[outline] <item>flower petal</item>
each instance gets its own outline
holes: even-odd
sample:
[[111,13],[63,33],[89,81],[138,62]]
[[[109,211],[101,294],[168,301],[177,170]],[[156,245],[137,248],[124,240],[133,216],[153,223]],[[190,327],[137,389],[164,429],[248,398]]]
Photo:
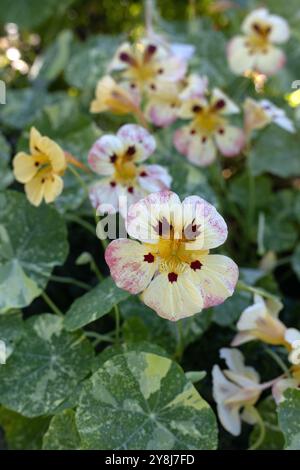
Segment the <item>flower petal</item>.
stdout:
[[44,195],[45,201],[46,203],[50,203],[54,201],[62,192],[63,188],[63,179],[59,176],[55,174],[53,174],[47,178],[44,184]]
[[270,46],[265,53],[257,54],[255,56],[254,65],[256,69],[260,72],[269,76],[274,74],[284,66],[286,61],[286,57],[284,52],[280,49],[276,47]]
[[159,191],[169,189],[171,185],[172,179],[167,169],[159,165],[146,165],[139,168],[139,176],[138,180],[141,187],[150,193]]
[[168,191],[159,191],[161,192],[152,193],[135,204],[129,207],[126,224],[128,233],[131,237],[150,243],[154,243],[159,239],[159,235],[157,228],[159,221],[166,219],[169,223],[172,217],[180,212],[181,214],[181,203],[179,197],[174,192]]
[[173,55],[174,55],[180,59],[187,61],[191,59],[195,52],[195,46],[191,44],[173,43],[170,46],[171,51]]
[[116,136],[112,135],[104,135],[98,139],[93,145],[89,152],[88,157],[88,162],[91,168],[97,173],[101,175],[112,175],[114,171],[113,159],[124,151],[124,144],[120,138]]
[[147,119],[158,127],[166,127],[172,124],[177,118],[177,108],[173,107],[171,103],[150,99],[146,107],[145,112]]
[[231,405],[229,406],[225,404],[226,399],[233,396],[240,391],[239,387],[228,381],[220,369],[219,366],[215,365],[212,370],[213,386],[213,397],[217,404],[217,409],[219,418],[223,426],[227,431],[236,436],[240,434],[241,430],[241,420],[239,414],[240,405],[233,406]]
[[193,130],[192,126],[185,126],[175,132],[173,141],[174,145],[178,152],[183,153],[181,154],[186,155],[189,161],[198,166],[202,167],[206,166],[210,164],[215,160],[216,156],[216,147],[212,139],[208,137],[201,135],[197,132]]
[[157,268],[157,262],[154,256],[147,256],[149,253],[149,249],[136,241],[125,239],[117,239],[109,244],[105,252],[105,259],[110,269],[111,274],[118,287],[128,291],[133,294],[137,294],[144,290],[149,284]]
[[200,255],[199,260],[201,264],[201,269],[194,271],[194,276],[195,282],[202,293],[204,301],[204,308],[206,308],[218,305],[222,303],[233,294],[238,278],[239,273],[237,265],[228,257],[221,255]]
[[[240,376],[240,379],[244,378],[247,382],[243,384],[241,380],[237,385],[244,386],[249,383],[249,379],[254,383],[259,384],[260,379],[259,375],[253,367],[245,366],[245,362],[243,354],[237,349],[231,348],[221,348],[220,353],[220,358],[224,359],[230,371],[234,372],[235,374]],[[250,384],[253,386],[254,384]]]
[[216,142],[217,146],[222,154],[227,157],[232,157],[238,155],[241,151],[245,144],[245,136],[243,130],[234,126],[226,125],[217,131],[215,135]]
[[38,170],[38,166],[35,166],[35,161],[34,157],[23,152],[19,152],[14,158],[13,161],[14,175],[17,181],[21,183],[26,183],[30,181],[36,174]]
[[212,91],[211,105],[213,106],[217,104],[221,101],[223,106],[221,108],[219,112],[219,113],[224,115],[233,114],[239,113],[240,111],[237,105],[224,93],[218,88],[214,88]]
[[227,54],[229,65],[234,74],[241,75],[248,70],[253,70],[254,65],[255,61],[255,56],[249,52],[249,48],[246,48],[247,38],[240,36],[235,36],[229,43],[227,49]]
[[113,213],[119,211],[119,198],[121,194],[121,189],[119,185],[109,179],[104,179],[92,185],[89,190],[89,195],[90,201],[92,205],[100,214],[107,213]]
[[159,79],[172,82],[176,82],[183,79],[186,73],[187,69],[187,62],[179,57],[175,56],[169,56],[161,61],[161,65],[160,70]]
[[44,183],[43,185],[41,181],[43,177],[39,174],[36,175],[36,176],[27,183],[25,185],[25,191],[28,199],[34,206],[38,206],[41,204],[44,194],[44,190],[45,188]]
[[59,173],[65,170],[66,166],[66,158],[64,152],[58,144],[46,136],[42,136],[33,126],[30,132],[30,148],[32,155],[43,154],[48,157],[54,172]]
[[[185,233],[192,222],[197,228],[197,232],[199,232],[195,238],[191,248],[194,250],[207,250],[218,247],[224,243],[227,237],[228,232],[226,223],[221,215],[217,211],[214,206],[198,196],[190,196],[185,198],[182,204],[183,218]],[[212,264],[213,259],[211,261]],[[208,259],[207,262],[209,264]]]
[[154,137],[144,128],[138,125],[132,124],[126,124],[120,128],[117,134],[118,137],[123,140],[125,146],[132,146],[136,147],[137,152],[136,161],[144,161],[154,152],[156,147],[156,143]]
[[201,294],[194,284],[192,278],[189,273],[178,274],[172,273],[170,274],[175,274],[176,280],[171,282],[169,273],[164,273],[157,275],[142,295],[142,299],[145,304],[157,312],[157,314],[162,317],[172,321],[176,321],[193,315],[201,311],[203,306],[203,302]]

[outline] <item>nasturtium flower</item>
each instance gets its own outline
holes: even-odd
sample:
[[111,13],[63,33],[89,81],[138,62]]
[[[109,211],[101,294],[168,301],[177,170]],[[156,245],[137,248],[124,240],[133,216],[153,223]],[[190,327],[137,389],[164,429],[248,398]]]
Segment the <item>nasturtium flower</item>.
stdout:
[[253,130],[265,128],[269,123],[274,123],[280,127],[291,133],[295,133],[295,128],[293,123],[287,116],[284,110],[280,108],[275,105],[270,101],[265,99],[260,101],[256,101],[250,98],[246,98],[244,105],[244,122],[245,132],[248,137]]
[[289,38],[290,33],[288,24],[285,19],[276,15],[270,14],[268,10],[264,8],[260,8],[251,12],[244,20],[241,27],[243,35],[235,36],[229,43],[227,52],[230,69],[237,75],[241,75],[252,70],[267,75],[272,75],[285,65],[285,55],[283,51],[275,45],[285,43]]
[[120,71],[123,79],[129,82],[129,86],[134,90],[137,89],[142,92],[152,91],[158,81],[176,82],[182,79],[186,73],[187,63],[183,58],[175,54],[171,51],[157,43],[146,40],[142,40],[134,44],[126,43],[122,44],[117,51],[113,60],[110,66],[110,71]]
[[232,342],[232,346],[237,346],[252,340],[258,339],[269,344],[276,345],[285,344],[285,337],[286,327],[278,318],[279,313],[283,306],[276,298],[264,300],[261,296],[256,294],[254,297],[254,304],[246,308],[242,313],[240,318],[237,323],[238,332]]
[[20,152],[14,157],[13,162],[14,175],[17,181],[25,185],[25,191],[28,199],[34,206],[39,206],[44,198],[46,203],[53,202],[61,193],[63,189],[63,180],[61,176],[63,175],[67,165],[65,153],[58,144],[49,138],[40,134],[33,126],[30,131],[30,155],[24,152]]
[[128,90],[124,84],[121,85],[117,84],[113,78],[108,75],[100,79],[96,88],[95,99],[91,102],[90,109],[91,113],[99,113],[107,111],[117,114],[122,114],[135,113],[136,109],[139,104],[139,94],[132,90]]
[[183,102],[178,112],[178,116],[182,118],[191,120],[191,123],[177,130],[174,135],[174,144],[177,150],[188,158],[189,161],[199,166],[206,166],[210,164],[215,160],[217,153],[217,148],[224,157],[232,157],[238,155],[241,151],[245,143],[245,139],[243,130],[230,124],[227,119],[227,115],[238,113],[240,109],[220,90],[216,88],[212,91],[209,101],[206,97],[196,96],[195,89]]
[[[160,165],[152,164],[146,165],[143,163],[154,151],[156,147],[156,143],[153,137],[147,130],[140,126],[133,124],[128,124],[121,127],[116,135],[103,135],[95,142],[90,151],[88,157],[88,161],[90,166],[95,172],[103,177],[102,179],[91,186],[89,194],[92,205],[100,212],[111,212],[120,210],[121,214],[125,216],[127,207],[120,205],[123,196],[128,206],[150,193],[170,188],[171,182],[171,177],[166,169]],[[107,210],[110,205],[111,209]]]
[[229,257],[217,254],[210,254],[210,250],[223,244],[227,237],[227,227],[225,221],[213,206],[198,196],[187,197],[181,202],[178,196],[169,190],[151,194],[130,207],[128,211],[126,223],[127,232],[134,240],[123,238],[112,241],[106,249],[105,258],[117,286],[134,294],[141,294],[141,300],[163,318],[174,321],[193,315],[205,308],[221,304],[233,293],[238,277],[238,267]]
[[300,331],[294,328],[288,328],[286,331],[285,335],[285,339],[290,347],[291,349],[289,356],[289,360],[292,364],[296,365],[300,365]]
[[222,348],[220,351],[220,357],[226,361],[228,369],[222,371],[218,365],[214,366],[212,371],[213,383],[213,397],[217,404],[217,410],[219,418],[224,428],[233,435],[238,436],[241,432],[241,424],[243,420],[249,424],[255,424],[258,415],[254,407],[260,396],[263,390],[269,387],[272,383],[266,383],[260,384],[260,379],[259,375],[254,368],[245,366],[243,354],[237,349]]
[[179,97],[180,91],[180,85],[176,83],[166,83],[162,81],[155,84],[148,96],[147,104],[145,110],[145,116],[149,121],[159,127],[166,127],[172,124],[177,118],[177,111],[181,104],[181,101]]

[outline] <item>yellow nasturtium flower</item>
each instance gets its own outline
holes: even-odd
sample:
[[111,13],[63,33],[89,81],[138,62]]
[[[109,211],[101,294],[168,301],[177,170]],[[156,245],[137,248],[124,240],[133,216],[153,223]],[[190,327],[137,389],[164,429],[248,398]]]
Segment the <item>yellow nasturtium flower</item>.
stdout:
[[19,152],[14,158],[13,163],[14,173],[16,180],[25,185],[25,190],[28,200],[35,206],[39,206],[44,198],[46,203],[52,202],[61,194],[63,187],[63,181],[62,176],[67,166],[65,153],[54,141],[47,137],[42,135],[32,126],[30,133],[30,154],[23,152]]

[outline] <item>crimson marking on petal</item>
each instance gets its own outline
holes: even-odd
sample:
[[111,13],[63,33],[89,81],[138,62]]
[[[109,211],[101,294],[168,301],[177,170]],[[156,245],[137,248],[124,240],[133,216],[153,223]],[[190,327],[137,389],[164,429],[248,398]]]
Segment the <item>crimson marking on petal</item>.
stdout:
[[174,272],[170,272],[169,274],[168,272],[168,278],[169,282],[171,282],[172,283],[177,281],[178,276],[179,275]]
[[132,57],[128,54],[125,52],[121,52],[119,56],[119,57],[122,62],[129,63],[129,65],[132,61]]
[[131,186],[132,187],[128,187],[127,191],[132,194],[134,192],[134,188]]
[[224,108],[226,103],[225,104],[225,100],[223,99],[219,99],[215,104],[214,108],[219,110]]
[[110,156],[110,161],[111,163],[115,163],[117,159],[117,155],[115,154],[114,154]]
[[150,84],[150,88],[153,90],[156,90],[156,88],[155,84]]
[[195,131],[197,130],[193,129],[191,131],[190,129],[190,134],[193,135],[197,132]]
[[203,108],[199,105],[195,105],[192,107],[192,111],[196,113],[201,111],[202,109]]
[[149,263],[153,263],[155,258],[154,258],[153,254],[149,252],[148,254],[144,255],[144,261]]
[[146,171],[142,171],[140,174],[141,177],[145,177],[148,176],[147,172]]
[[225,130],[222,128],[221,127],[218,131],[218,133],[222,135],[223,134],[225,133]]
[[205,137],[204,135],[201,140],[203,142],[201,143],[206,143],[207,139],[206,135]]
[[199,270],[201,269],[202,265],[202,263],[198,260],[194,260],[196,261],[191,262],[190,266],[194,271]]
[[136,149],[134,145],[130,146],[129,146],[126,152],[126,155],[131,156],[132,156],[136,153]]
[[148,53],[152,55],[153,54],[156,52],[157,48],[155,45],[150,44],[149,46],[148,44],[147,51]]
[[111,180],[110,185],[111,187],[115,187],[116,186],[116,182],[112,181]]
[[158,74],[163,74],[164,70],[165,69],[162,68],[158,69]]

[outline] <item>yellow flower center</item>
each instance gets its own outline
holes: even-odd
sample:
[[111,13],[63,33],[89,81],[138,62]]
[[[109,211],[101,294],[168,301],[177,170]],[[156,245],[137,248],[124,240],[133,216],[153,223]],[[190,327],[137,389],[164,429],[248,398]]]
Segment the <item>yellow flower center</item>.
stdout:
[[218,103],[223,103],[223,100],[219,100],[216,104],[209,106],[203,107],[196,105],[192,108],[195,114],[193,124],[197,130],[198,130],[203,134],[210,135],[217,131],[218,129],[222,129],[225,123],[225,121],[219,113]]
[[254,53],[261,52],[266,53],[268,49],[269,43],[270,45],[269,36],[272,29],[270,25],[263,23],[255,22],[252,26],[253,33],[247,37],[246,45],[249,49],[249,53]]
[[113,177],[116,182],[121,183],[127,184],[135,182],[138,170],[136,165],[134,161],[135,159],[135,154],[136,150],[134,146],[129,147],[125,153],[119,155],[115,155],[111,156],[111,162],[114,164],[115,172]]

